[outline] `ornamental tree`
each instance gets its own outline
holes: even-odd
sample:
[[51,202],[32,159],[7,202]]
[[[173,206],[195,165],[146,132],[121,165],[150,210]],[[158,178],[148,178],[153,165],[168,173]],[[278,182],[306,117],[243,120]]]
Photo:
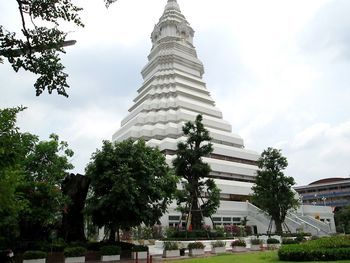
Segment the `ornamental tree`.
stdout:
[[282,225],[285,220],[288,210],[299,207],[299,202],[295,197],[295,193],[293,192],[292,187],[295,183],[294,178],[292,177],[285,176],[283,172],[288,164],[287,159],[282,155],[280,150],[269,147],[267,150],[264,150],[257,162],[259,169],[255,180],[255,184],[252,189],[253,193],[252,199],[254,204],[269,214],[275,223],[276,229],[276,233],[283,233]]
[[[178,144],[176,157],[173,162],[176,175],[181,178],[186,179],[182,182],[183,188],[177,193],[177,201],[180,211],[191,216],[191,224],[193,229],[202,229],[203,217],[208,217],[215,213],[219,205],[220,196],[220,192],[212,179],[208,178],[211,170],[210,166],[203,161],[203,157],[209,156],[213,149],[208,130],[205,129],[202,120],[202,116],[199,114],[194,122],[187,122],[183,127],[184,134],[187,138],[186,142],[181,142]],[[205,191],[206,192],[205,199],[203,196]]]
[[110,230],[109,240],[114,242],[116,231],[119,239],[119,229],[128,229],[143,223],[147,226],[153,225],[158,222],[160,217],[165,213],[168,205],[171,201],[176,188],[177,179],[166,163],[164,155],[157,149],[147,146],[143,140],[135,141],[128,140],[121,142],[116,142],[104,141],[101,150],[97,150],[92,156],[91,160],[86,169],[86,175],[91,181],[90,185],[91,191],[87,211],[92,217],[93,223],[100,227],[105,226]]

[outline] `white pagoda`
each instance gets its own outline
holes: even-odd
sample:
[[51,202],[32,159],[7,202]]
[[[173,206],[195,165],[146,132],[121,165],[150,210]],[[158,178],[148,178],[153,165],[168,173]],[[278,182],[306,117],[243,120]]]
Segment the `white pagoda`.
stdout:
[[[182,13],[176,0],[168,0],[164,12],[155,26],[151,35],[152,45],[147,64],[142,71],[143,83],[140,88],[128,115],[121,121],[121,127],[113,136],[113,141],[121,141],[127,139],[144,139],[149,146],[157,147],[164,153],[169,164],[175,157],[178,142],[184,139],[182,129],[185,122],[194,120],[198,114],[202,114],[205,127],[209,130],[214,148],[213,154],[204,160],[210,164],[212,171],[210,176],[215,178],[216,183],[221,190],[221,202],[217,214],[212,217],[214,225],[239,224],[246,216],[254,232],[266,232],[270,219],[260,210],[248,202],[257,169],[256,161],[259,157],[257,152],[245,149],[243,140],[239,135],[233,134],[231,125],[223,119],[222,113],[216,106],[202,78],[204,71],[203,63],[198,59],[193,43],[194,31]],[[180,215],[175,209],[175,204],[169,208],[169,213],[162,218],[161,223],[166,226],[173,226],[179,223]],[[293,231],[305,223],[292,218],[288,224]],[[330,216],[326,212],[325,216]],[[208,220],[208,224],[213,223]]]

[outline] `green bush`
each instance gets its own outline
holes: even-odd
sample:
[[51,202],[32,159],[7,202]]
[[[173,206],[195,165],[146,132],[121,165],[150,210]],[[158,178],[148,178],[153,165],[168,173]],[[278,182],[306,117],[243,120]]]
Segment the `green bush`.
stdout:
[[236,239],[235,241],[234,239],[231,243],[231,247],[235,247],[238,246],[242,247],[246,247],[246,242],[244,240]]
[[201,242],[193,242],[188,244],[188,249],[204,249],[205,245]]
[[278,244],[281,242],[277,239],[273,238],[268,238],[267,240],[267,244]]
[[23,259],[29,260],[34,259],[41,259],[46,258],[47,254],[46,252],[40,251],[25,251],[23,255]]
[[64,250],[64,256],[67,257],[78,257],[85,256],[86,250],[87,252],[86,248],[82,247],[66,247]]
[[251,244],[254,245],[261,245],[262,244],[262,240],[258,239],[251,239]]
[[225,247],[226,246],[226,242],[218,240],[216,241],[211,243],[211,244],[213,248],[218,247]]
[[299,242],[297,240],[284,238],[282,240],[282,244],[287,244],[285,245],[290,244],[298,244]]
[[168,242],[164,242],[163,246],[164,250],[178,250],[179,248],[179,246],[177,242],[167,241]]
[[94,251],[99,251],[102,246],[104,246],[104,244],[96,241],[89,241],[86,245],[87,250]]
[[136,245],[132,247],[132,251],[135,252],[137,252],[148,251],[148,247],[143,245]]
[[326,237],[314,240],[309,241],[301,244],[283,245],[280,249],[278,253],[280,260],[289,261],[332,261],[339,260],[350,259],[350,238],[343,236],[337,236],[335,237]]
[[100,249],[100,253],[103,255],[120,255],[121,251],[121,248],[117,246],[102,246]]

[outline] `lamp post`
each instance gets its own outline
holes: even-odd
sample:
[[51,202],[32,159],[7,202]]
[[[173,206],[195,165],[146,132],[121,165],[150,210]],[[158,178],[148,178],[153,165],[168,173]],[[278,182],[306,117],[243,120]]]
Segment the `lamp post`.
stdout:
[[303,196],[301,195],[300,194],[299,198],[301,205],[301,215],[304,216],[303,207]]
[[322,199],[324,206],[326,206],[325,202],[327,198],[323,196],[321,199]]

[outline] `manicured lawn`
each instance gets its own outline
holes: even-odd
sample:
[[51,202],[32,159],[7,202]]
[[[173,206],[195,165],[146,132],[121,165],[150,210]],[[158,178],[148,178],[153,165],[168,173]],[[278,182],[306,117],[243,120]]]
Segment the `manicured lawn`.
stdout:
[[[275,262],[286,263],[290,263],[290,261],[279,261],[277,254],[277,252],[258,252],[256,253],[228,254],[215,256],[204,258],[195,258],[186,260],[182,260],[179,262],[184,263],[267,263],[272,262],[277,263]],[[318,261],[319,263],[324,262],[333,262],[350,263],[350,260],[344,260],[342,261]]]

